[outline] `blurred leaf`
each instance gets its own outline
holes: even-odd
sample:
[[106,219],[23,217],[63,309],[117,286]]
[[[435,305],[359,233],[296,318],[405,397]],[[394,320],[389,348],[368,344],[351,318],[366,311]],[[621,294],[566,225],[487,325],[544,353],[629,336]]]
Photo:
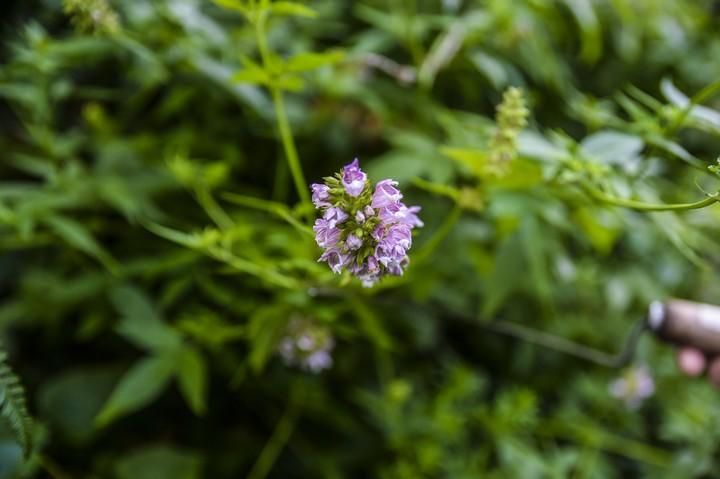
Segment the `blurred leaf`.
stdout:
[[644,147],[644,143],[642,139],[634,135],[613,131],[605,130],[593,134],[585,138],[580,144],[581,151],[588,157],[604,163],[621,165],[628,162],[635,160]]
[[200,479],[202,475],[202,460],[196,453],[166,445],[149,445],[125,455],[114,464],[115,479]]
[[111,271],[117,270],[118,266],[114,258],[104,250],[84,225],[66,217],[58,216],[51,216],[45,219],[46,223],[52,228],[55,233],[71,246],[76,248],[96,258]]
[[178,333],[164,323],[146,297],[139,290],[126,286],[114,288],[110,295],[115,307],[122,316],[122,319],[118,325],[118,332],[136,345],[149,351],[175,350],[181,341]]
[[[691,100],[681,91],[677,89],[670,79],[664,78],[661,82],[660,87],[663,94],[670,102],[677,106],[684,108],[690,107]],[[720,128],[720,112],[701,105],[693,105],[689,114],[690,117],[708,124],[716,128]]]
[[290,319],[291,312],[287,306],[283,304],[277,304],[275,305],[270,305],[259,308],[250,318],[248,326],[248,338],[251,342],[251,348],[248,360],[254,371],[259,372],[263,369],[266,363],[274,352],[287,324]]
[[594,63],[598,60],[602,53],[602,30],[593,6],[592,0],[563,0],[573,14],[581,32],[581,45],[580,58],[589,63]]
[[185,345],[179,353],[178,371],[177,372],[181,391],[191,409],[198,415],[203,415],[206,411],[207,379],[207,367],[204,359],[196,349]]
[[78,446],[85,445],[91,441],[96,431],[94,422],[94,418],[110,394],[118,376],[114,370],[108,369],[73,369],[65,372],[44,384],[38,393],[40,409],[44,418],[68,441]]
[[317,16],[317,13],[311,8],[305,5],[299,3],[286,1],[273,1],[270,5],[270,10],[272,14],[279,15],[313,18]]
[[294,55],[285,63],[284,68],[286,71],[295,72],[303,72],[316,69],[320,67],[337,63],[343,60],[346,54],[341,50],[331,50],[323,53],[306,52]]
[[136,411],[146,406],[158,397],[163,391],[171,380],[176,367],[174,355],[150,356],[138,361],[128,370],[115,387],[111,395],[95,418],[95,422],[98,427],[103,427],[120,417]]

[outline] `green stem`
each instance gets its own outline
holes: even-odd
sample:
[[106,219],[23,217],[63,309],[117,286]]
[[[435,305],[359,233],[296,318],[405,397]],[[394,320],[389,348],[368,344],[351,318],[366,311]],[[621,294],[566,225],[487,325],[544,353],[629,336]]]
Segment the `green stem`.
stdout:
[[[305,180],[297,151],[292,134],[285,107],[282,90],[272,83],[269,87],[273,101],[277,125],[281,141],[289,168],[295,184],[299,197],[303,203],[310,204],[310,198],[308,186]],[[264,69],[269,72],[272,71],[271,53],[267,43],[265,27],[267,16],[266,12],[262,11],[254,21],[256,39]]]
[[443,222],[433,235],[423,246],[414,257],[413,263],[416,264],[424,262],[442,243],[460,218],[463,209],[456,203],[453,209],[445,218]]
[[217,203],[208,189],[203,187],[196,188],[196,196],[198,201],[207,214],[216,224],[221,230],[226,230],[230,229],[234,226],[234,222],[218,203]]
[[719,201],[718,193],[715,193],[702,200],[690,203],[683,203],[667,204],[659,203],[655,204],[651,203],[647,203],[629,199],[620,198],[608,195],[599,190],[586,185],[582,187],[591,197],[599,201],[610,205],[633,209],[640,211],[679,211],[699,209],[709,206]]
[[282,91],[274,87],[271,90],[277,119],[278,127],[289,168],[299,195],[303,203],[310,204],[309,185],[306,183],[290,127],[285,108]]
[[613,453],[637,461],[661,467],[668,467],[673,460],[670,452],[662,449],[647,445],[641,442],[605,432],[590,426],[574,423],[561,422],[556,420],[547,420],[540,427],[536,429],[536,433],[552,437],[571,440],[603,451]]
[[71,479],[70,475],[65,473],[49,456],[42,454],[38,454],[38,464],[41,468],[43,470],[53,479]]
[[226,200],[233,203],[273,214],[284,220],[304,235],[314,237],[314,233],[312,229],[298,221],[284,204],[257,198],[231,193],[225,193],[223,196]]
[[297,387],[289,400],[284,413],[277,425],[271,437],[263,449],[247,478],[248,479],[263,479],[268,475],[279,455],[289,439],[296,425],[300,410],[300,397],[303,390]]

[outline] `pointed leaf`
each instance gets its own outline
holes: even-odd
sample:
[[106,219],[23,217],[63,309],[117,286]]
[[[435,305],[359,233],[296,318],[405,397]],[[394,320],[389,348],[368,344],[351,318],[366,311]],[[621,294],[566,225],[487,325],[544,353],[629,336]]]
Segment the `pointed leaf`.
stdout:
[[195,414],[199,415],[203,415],[206,410],[207,380],[207,365],[202,355],[194,348],[188,346],[183,348],[179,356],[178,375],[180,389],[186,401]]
[[104,426],[121,416],[137,411],[150,403],[161,394],[171,379],[176,366],[174,355],[150,356],[137,362],[136,362],[120,381],[94,421],[100,427]]

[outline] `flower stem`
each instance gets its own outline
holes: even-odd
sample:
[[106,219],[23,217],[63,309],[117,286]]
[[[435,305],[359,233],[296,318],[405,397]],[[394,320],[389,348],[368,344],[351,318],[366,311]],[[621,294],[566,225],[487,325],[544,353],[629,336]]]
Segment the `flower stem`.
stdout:
[[[286,111],[284,101],[282,90],[275,84],[271,81],[269,87],[273,102],[278,130],[287,162],[299,196],[303,203],[310,204],[310,197],[293,137]],[[263,11],[254,19],[255,33],[257,43],[264,69],[269,73],[272,69],[271,53],[267,43],[265,25],[266,27],[267,13]]]
[[233,229],[234,223],[230,217],[214,199],[211,192],[205,187],[197,187],[195,193],[198,201],[207,214],[220,229],[225,230]]
[[711,205],[720,201],[719,192],[713,194],[702,200],[690,203],[676,203],[672,204],[656,203],[647,203],[634,200],[611,196],[597,189],[584,185],[583,189],[594,199],[607,204],[642,211],[678,211],[700,209]]
[[308,186],[304,177],[297,151],[292,134],[284,105],[283,95],[280,89],[273,87],[271,90],[277,119],[278,127],[286,158],[299,196],[302,202],[309,204],[310,198],[308,190]]
[[437,249],[450,232],[460,217],[463,209],[456,203],[452,210],[445,218],[443,222],[430,239],[422,247],[415,256],[413,260],[414,264],[422,263]]
[[272,435],[260,454],[252,469],[246,479],[264,479],[268,474],[272,468],[277,458],[289,439],[296,425],[300,410],[301,396],[303,391],[300,386],[296,386],[294,392],[289,400],[283,415],[277,424]]

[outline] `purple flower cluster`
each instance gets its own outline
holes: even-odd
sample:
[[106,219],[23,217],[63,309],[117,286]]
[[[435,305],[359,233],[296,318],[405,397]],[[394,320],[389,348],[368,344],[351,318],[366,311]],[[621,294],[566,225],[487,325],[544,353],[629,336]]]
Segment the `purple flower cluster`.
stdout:
[[398,182],[388,179],[378,182],[373,190],[366,175],[359,167],[359,163],[357,158],[333,177],[327,177],[324,184],[311,185],[313,204],[324,213],[314,224],[317,244],[325,250],[318,261],[325,261],[336,274],[346,270],[359,278],[366,287],[372,286],[385,274],[401,276],[409,261],[407,253],[412,244],[412,228],[424,226],[416,214],[421,210],[418,206],[407,207],[401,200],[403,196],[397,188]]
[[287,365],[296,367],[312,373],[318,373],[331,367],[333,363],[331,352],[334,346],[334,340],[329,330],[306,318],[295,316],[290,321],[284,335],[278,344],[277,351]]
[[621,377],[613,381],[609,386],[609,391],[612,396],[623,401],[629,409],[636,409],[641,405],[644,400],[653,395],[655,391],[655,383],[647,367],[643,365],[629,368],[625,371]]

